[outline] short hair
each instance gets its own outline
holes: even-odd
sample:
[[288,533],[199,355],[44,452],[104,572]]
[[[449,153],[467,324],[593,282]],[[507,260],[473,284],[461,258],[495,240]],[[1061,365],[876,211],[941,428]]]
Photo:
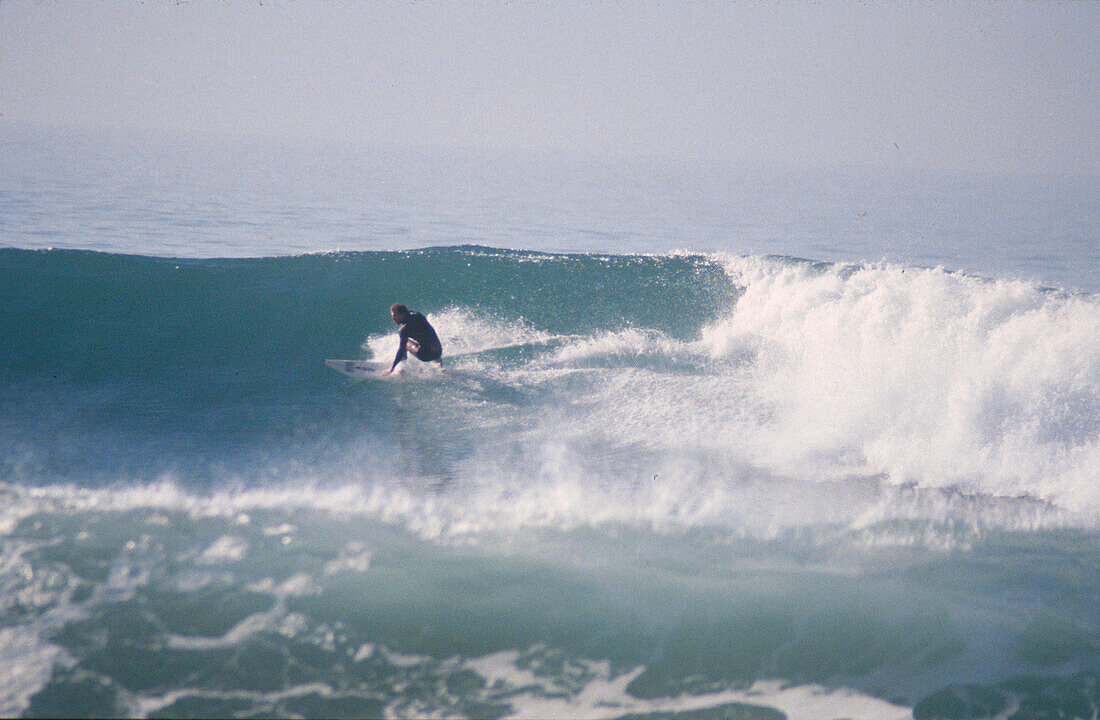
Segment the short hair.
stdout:
[[390,307],[391,314],[396,314],[402,316],[409,314],[407,307],[403,304],[399,303],[395,303]]

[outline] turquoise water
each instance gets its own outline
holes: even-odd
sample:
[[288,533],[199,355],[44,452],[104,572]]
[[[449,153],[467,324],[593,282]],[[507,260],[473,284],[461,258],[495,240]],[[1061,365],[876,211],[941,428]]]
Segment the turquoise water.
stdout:
[[[982,209],[966,216],[957,254],[919,237],[929,216],[941,220],[958,210],[916,191],[892,210],[893,240],[828,236],[849,220],[828,220],[828,192],[805,195],[784,225],[780,203],[737,193],[761,234],[715,219],[735,202],[710,190],[679,245],[670,247],[676,196],[588,184],[503,167],[527,184],[472,183],[482,195],[467,210],[459,181],[422,197],[393,190],[338,203],[351,185],[333,179],[331,214],[273,161],[263,194],[241,185],[239,204],[203,205],[256,168],[212,171],[214,150],[177,166],[180,148],[130,150],[162,161],[118,167],[75,144],[33,144],[9,134],[22,153],[5,161],[0,279],[0,647],[7,669],[0,683],[0,715],[49,716],[979,718],[1093,717],[1100,702],[1100,321],[1092,256],[1095,228],[1073,219],[1089,207],[1062,193],[1059,221],[1014,203],[1019,234],[1051,230],[1039,253],[1021,241],[980,253]],[[386,308],[397,299],[427,314],[445,345],[443,373],[410,361],[397,382],[353,381],[324,367],[324,357],[390,359],[397,343]],[[91,170],[73,187],[57,179],[81,163]],[[351,230],[366,207],[376,214],[359,237]]]

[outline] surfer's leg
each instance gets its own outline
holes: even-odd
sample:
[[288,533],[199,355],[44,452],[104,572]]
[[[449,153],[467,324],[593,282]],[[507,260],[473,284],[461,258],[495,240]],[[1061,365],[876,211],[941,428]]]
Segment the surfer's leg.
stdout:
[[414,353],[418,359],[424,362],[431,362],[433,361],[441,363],[440,359],[442,354],[441,347],[435,345],[421,346],[418,352]]

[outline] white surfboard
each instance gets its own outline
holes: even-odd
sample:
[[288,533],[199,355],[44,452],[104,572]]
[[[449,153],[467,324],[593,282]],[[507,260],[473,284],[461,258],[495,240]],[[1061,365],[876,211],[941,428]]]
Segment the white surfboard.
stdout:
[[324,363],[329,367],[345,375],[358,379],[374,379],[378,380],[387,379],[394,376],[383,376],[382,373],[389,367],[385,363],[357,360],[325,359]]

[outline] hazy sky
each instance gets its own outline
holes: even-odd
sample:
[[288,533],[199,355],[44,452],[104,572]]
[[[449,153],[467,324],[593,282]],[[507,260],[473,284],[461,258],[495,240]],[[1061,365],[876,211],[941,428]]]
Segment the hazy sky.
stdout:
[[505,150],[566,151],[609,156],[644,154],[750,162],[797,162],[948,169],[1100,172],[1100,3],[705,3],[695,2],[323,3],[276,0],[229,2],[0,2],[0,116],[13,121],[318,138],[340,142]]

